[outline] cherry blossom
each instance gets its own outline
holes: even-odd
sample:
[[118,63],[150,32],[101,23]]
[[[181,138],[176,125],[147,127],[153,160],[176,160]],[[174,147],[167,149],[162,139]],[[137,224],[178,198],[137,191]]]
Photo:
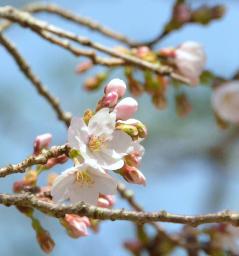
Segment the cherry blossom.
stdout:
[[215,90],[212,96],[212,105],[214,109],[218,116],[226,121],[233,123],[239,123],[239,81],[232,81],[223,84]]
[[122,167],[124,163],[123,158],[127,153],[128,150],[131,145],[132,141],[131,137],[124,132],[119,130],[115,130],[116,119],[116,115],[114,112],[110,112],[108,108],[103,108],[96,113],[89,121],[88,126],[85,123],[82,118],[78,117],[73,117],[68,132],[68,141],[70,146],[80,151],[82,157],[85,161],[92,162],[107,170],[114,170],[118,169]]
[[102,194],[111,195],[115,194],[117,191],[117,181],[113,178],[106,172],[103,169],[99,170],[98,167],[94,167],[86,163],[84,163],[68,169],[58,176],[55,181],[52,187],[51,193],[53,198],[53,201],[58,202],[63,202],[66,200],[70,200],[71,203],[76,203],[80,201],[90,204],[97,205],[97,201],[100,193]]
[[203,70],[206,60],[206,56],[204,51],[201,45],[196,42],[193,42],[189,41],[180,45],[175,51],[175,56],[174,60],[175,64],[177,67],[179,72],[190,80],[191,84],[194,85],[198,83],[199,81],[199,77],[200,75]]

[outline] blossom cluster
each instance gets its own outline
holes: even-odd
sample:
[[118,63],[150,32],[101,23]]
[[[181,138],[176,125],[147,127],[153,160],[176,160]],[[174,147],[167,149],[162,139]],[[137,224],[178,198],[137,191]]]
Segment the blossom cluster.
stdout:
[[51,190],[51,194],[54,202],[63,202],[68,200],[72,203],[76,203],[80,201],[94,205],[98,205],[100,195],[112,195],[116,193],[117,189],[117,181],[112,175],[112,171],[122,176],[128,182],[139,184],[145,184],[145,178],[138,168],[142,157],[144,153],[144,148],[140,143],[146,137],[147,133],[146,129],[142,122],[132,118],[138,107],[137,101],[130,97],[122,98],[126,91],[126,85],[121,79],[114,79],[106,85],[102,99],[97,104],[96,111],[87,110],[83,117],[73,117],[68,132],[68,143],[72,149],[70,156],[74,162],[74,166],[66,170],[59,175],[54,182]]

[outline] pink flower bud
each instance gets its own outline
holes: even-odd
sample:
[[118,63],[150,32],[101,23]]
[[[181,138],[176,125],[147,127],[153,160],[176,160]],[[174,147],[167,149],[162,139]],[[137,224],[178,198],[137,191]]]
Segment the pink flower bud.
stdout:
[[189,42],[191,41],[181,44],[175,51],[175,55],[176,55],[174,60],[175,64],[176,65],[179,72],[180,73],[190,80],[191,84],[191,85],[195,85],[199,82],[199,78],[201,73],[203,70],[206,60],[206,56],[204,51],[201,45],[196,42]]
[[61,219],[61,224],[65,227],[68,233],[71,237],[76,238],[84,236],[88,236],[88,232],[87,227],[88,227],[90,226],[90,222],[88,218],[86,217],[81,217],[77,215],[71,214],[66,214],[64,219],[62,221]]
[[100,207],[105,208],[109,208],[109,203],[107,199],[100,197],[99,197],[97,202],[97,206]]
[[138,104],[136,100],[130,97],[127,97],[123,99],[116,105],[115,109],[116,113],[116,118],[122,120],[126,120],[132,117],[135,112],[136,112],[138,108]]
[[68,159],[68,157],[64,154],[59,156],[58,157],[49,159],[45,165],[43,166],[48,169],[53,167],[54,166],[58,164],[62,164],[66,162]]
[[129,250],[129,251],[133,253],[133,255],[138,255],[141,251],[143,249],[143,245],[139,242],[141,241],[134,240],[132,241],[128,241],[124,242],[124,247]]
[[110,92],[104,96],[101,103],[102,103],[102,107],[113,107],[117,104],[118,100],[118,96],[117,92],[113,91],[111,92]]
[[145,177],[136,167],[127,165],[125,164],[123,168],[121,170],[121,174],[127,182],[132,183],[133,183],[141,185],[146,185],[146,179]]
[[191,19],[191,10],[187,4],[185,3],[180,3],[182,4],[177,4],[174,9],[173,14],[175,20],[180,23],[185,23],[190,21]]
[[13,191],[16,193],[20,193],[27,185],[24,180],[20,180],[13,183]]
[[34,143],[34,154],[36,155],[40,153],[43,148],[47,148],[51,142],[52,138],[52,135],[49,133],[45,133],[47,134],[43,134],[36,137]]
[[108,195],[100,194],[98,200],[97,204],[99,207],[106,208],[110,208],[115,204],[115,200],[114,196],[110,195]]
[[106,95],[111,92],[115,92],[117,93],[119,98],[123,96],[125,94],[126,90],[126,85],[124,81],[119,79],[114,79],[110,81],[105,88],[105,93]]
[[75,69],[75,71],[78,75],[79,74],[83,73],[89,70],[93,65],[92,61],[86,61],[84,62],[83,62],[77,65]]
[[145,46],[141,46],[137,48],[136,51],[136,56],[140,58],[144,58],[150,51],[149,47]]
[[213,108],[219,117],[228,122],[234,123],[238,124],[239,122],[239,81],[234,81],[228,82],[219,87],[213,92],[212,99],[212,104]]

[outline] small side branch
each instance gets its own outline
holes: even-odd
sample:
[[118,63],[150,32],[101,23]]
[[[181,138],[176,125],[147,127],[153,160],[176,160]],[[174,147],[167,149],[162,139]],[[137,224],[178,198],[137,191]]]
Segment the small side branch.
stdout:
[[75,23],[81,25],[99,33],[115,40],[123,43],[127,45],[134,45],[138,43],[134,41],[121,34],[110,29],[104,26],[99,23],[88,18],[77,15],[70,11],[64,9],[54,4],[31,4],[24,8],[25,11],[33,13],[46,12],[50,13],[55,14]]
[[36,156],[34,155],[32,155],[27,158],[21,162],[17,164],[12,164],[5,167],[0,168],[0,177],[2,178],[9,175],[16,173],[21,173],[25,172],[26,169],[31,166],[41,164],[46,164],[49,159],[57,157],[63,154],[68,154],[69,150],[70,150],[69,146],[65,145],[60,145],[62,146],[55,146],[53,147],[48,150],[46,150],[42,153]]

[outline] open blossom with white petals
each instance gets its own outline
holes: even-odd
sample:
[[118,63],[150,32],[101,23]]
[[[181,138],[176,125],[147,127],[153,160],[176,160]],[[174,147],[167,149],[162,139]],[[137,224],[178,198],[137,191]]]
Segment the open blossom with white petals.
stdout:
[[232,81],[224,84],[219,87],[213,92],[212,99],[212,105],[215,111],[219,117],[226,121],[233,123],[239,123],[239,81]]
[[82,118],[73,117],[68,131],[68,141],[70,146],[75,149],[79,150],[81,155],[85,161],[89,162],[93,162],[98,165],[104,169],[109,170],[114,170],[118,169],[122,167],[124,163],[123,158],[127,153],[128,150],[131,145],[132,141],[131,137],[124,132],[119,130],[115,130],[116,118],[115,112],[110,112],[109,108],[103,108],[96,113],[89,121],[88,126],[85,123]]
[[199,77],[201,73],[203,70],[206,60],[206,56],[204,51],[201,45],[196,42],[193,42],[189,41],[180,45],[175,51],[175,56],[174,61],[180,73],[190,80],[191,84],[194,85],[198,83],[199,81]]
[[71,203],[76,203],[80,201],[90,204],[97,205],[97,201],[100,194],[112,195],[117,192],[117,184],[116,180],[103,170],[99,170],[98,167],[94,167],[86,163],[84,163],[71,168],[70,168],[57,177],[52,187],[51,194],[54,202],[62,202],[69,199]]

